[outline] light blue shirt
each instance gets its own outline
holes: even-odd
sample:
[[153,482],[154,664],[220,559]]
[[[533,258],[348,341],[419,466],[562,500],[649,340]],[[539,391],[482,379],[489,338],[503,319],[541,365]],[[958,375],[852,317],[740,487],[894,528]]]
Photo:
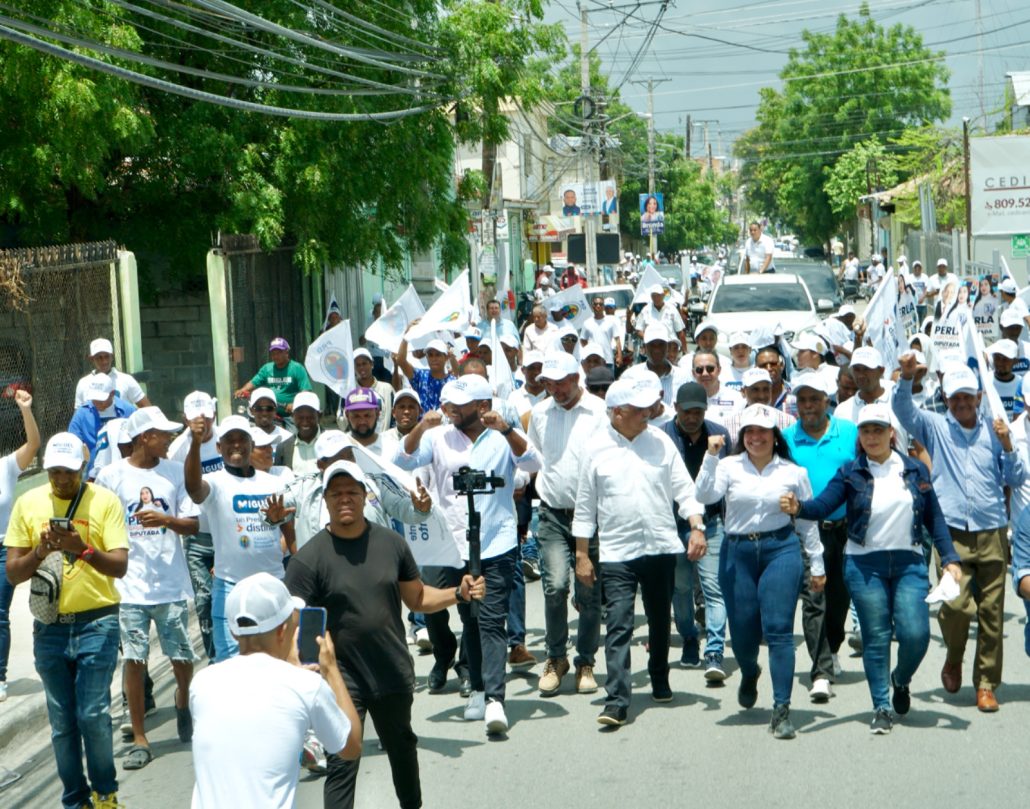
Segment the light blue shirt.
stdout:
[[[502,316],[498,318],[496,331],[498,339],[505,334],[511,335],[517,339],[521,346],[521,339],[517,328],[513,322]],[[490,320],[483,320],[478,323],[478,328],[481,332],[483,341],[489,341],[491,333]]]
[[415,454],[405,454],[403,441],[399,446],[393,460],[396,465],[410,472],[427,465],[432,469],[431,480],[433,499],[442,509],[463,559],[468,559],[467,532],[467,495],[455,493],[452,476],[464,465],[504,479],[504,485],[490,494],[476,495],[474,501],[476,510],[481,516],[481,558],[486,559],[498,556],[514,548],[517,543],[517,524],[513,496],[515,467],[528,472],[539,471],[540,464],[534,448],[528,440],[525,454],[515,458],[505,437],[493,429],[485,429],[474,442],[452,425],[429,429],[422,437]]
[[[807,470],[814,495],[817,498],[823,491],[828,483],[843,465],[855,459],[857,454],[858,429],[852,422],[830,417],[827,431],[817,440],[803,430],[800,420],[782,432],[795,462]],[[843,504],[826,518],[832,520],[844,519],[847,505]]]
[[968,531],[995,530],[1007,524],[1003,486],[1018,487],[1024,482],[1025,470],[1017,451],[1005,452],[989,422],[979,413],[975,429],[970,437],[950,413],[942,415],[917,408],[912,398],[912,380],[900,379],[897,384],[893,401],[894,414],[910,435],[926,447],[933,461],[931,478],[947,523],[952,528]]

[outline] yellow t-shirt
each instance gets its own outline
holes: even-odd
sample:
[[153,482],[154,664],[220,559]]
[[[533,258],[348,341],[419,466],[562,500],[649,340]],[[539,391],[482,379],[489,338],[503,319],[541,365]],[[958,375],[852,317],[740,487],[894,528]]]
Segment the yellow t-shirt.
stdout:
[[[73,518],[73,525],[84,541],[98,550],[105,551],[129,547],[123,508],[117,496],[107,490],[89,483]],[[41,542],[41,533],[47,528],[52,517],[63,517],[72,502],[54,496],[49,482],[18,497],[14,504],[5,540],[7,547],[33,548]],[[59,607],[61,613],[83,612],[119,603],[120,599],[112,578],[99,572],[85,561],[77,560],[70,564],[65,556]]]

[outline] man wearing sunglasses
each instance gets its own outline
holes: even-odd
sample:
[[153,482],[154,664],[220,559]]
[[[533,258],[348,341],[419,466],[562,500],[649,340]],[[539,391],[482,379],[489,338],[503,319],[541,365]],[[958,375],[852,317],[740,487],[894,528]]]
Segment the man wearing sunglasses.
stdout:
[[702,385],[708,397],[707,417],[721,423],[731,414],[745,407],[744,400],[740,393],[734,389],[723,386],[720,381],[721,366],[718,354],[713,351],[699,351],[693,355],[692,366],[693,380]]
[[272,436],[275,449],[273,464],[287,466],[291,464],[296,435],[275,422],[278,408],[274,392],[268,388],[262,387],[253,390],[250,394],[249,401],[249,408],[254,426]]

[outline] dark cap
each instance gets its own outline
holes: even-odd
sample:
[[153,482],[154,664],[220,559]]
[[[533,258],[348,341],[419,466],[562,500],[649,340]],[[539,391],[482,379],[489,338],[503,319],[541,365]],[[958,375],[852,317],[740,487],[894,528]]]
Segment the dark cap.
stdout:
[[676,406],[680,409],[685,410],[698,408],[707,410],[708,402],[708,396],[703,386],[695,382],[687,382],[680,386],[677,392],[676,399]]
[[587,388],[607,385],[611,385],[614,381],[614,377],[610,369],[606,366],[602,365],[591,369],[586,375],[585,380],[585,384]]

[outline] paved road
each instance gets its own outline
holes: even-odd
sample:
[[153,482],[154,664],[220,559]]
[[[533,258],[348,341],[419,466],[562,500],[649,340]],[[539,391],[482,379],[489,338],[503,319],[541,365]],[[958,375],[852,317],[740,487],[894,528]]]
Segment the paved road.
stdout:
[[[887,738],[869,735],[870,704],[859,658],[843,658],[844,673],[828,706],[810,705],[806,693],[808,660],[797,625],[799,672],[792,713],[800,733],[794,742],[775,741],[766,731],[772,694],[767,676],[761,680],[759,706],[745,713],[736,706],[736,670],[723,688],[706,688],[700,671],[674,669],[671,680],[676,699],[666,706],[650,702],[643,647],[634,645],[635,694],[629,724],[612,732],[595,724],[604,693],[584,697],[570,693],[571,676],[559,697],[542,700],[535,689],[539,665],[528,675],[508,678],[509,738],[487,741],[481,723],[464,723],[454,681],[448,693],[430,696],[423,687],[432,658],[416,658],[419,687],[414,706],[415,729],[419,737],[425,807],[471,806],[557,805],[565,807],[739,805],[776,808],[816,803],[822,806],[888,803],[893,807],[985,805],[1012,807],[1025,805],[1026,728],[1030,723],[1030,662],[1022,651],[1024,609],[1009,591],[1005,673],[1008,683],[998,692],[1003,709],[996,715],[978,714],[968,685],[956,696],[945,694],[938,680],[944,652],[934,620],[930,652],[913,685],[913,710]],[[176,740],[170,678],[165,671],[158,683],[159,712],[147,722],[157,758],[141,772],[120,773],[122,798],[130,809],[180,809],[189,805],[192,784],[191,751]],[[5,809],[59,807],[59,790],[46,731],[2,753],[2,764],[23,771],[23,779],[0,795]],[[396,806],[386,756],[378,751],[372,726],[368,725],[356,805],[369,809]],[[539,583],[528,585],[529,649],[541,655],[542,599]],[[321,806],[321,780],[302,781],[297,806],[310,809]],[[637,642],[643,641],[643,627],[638,625]]]

